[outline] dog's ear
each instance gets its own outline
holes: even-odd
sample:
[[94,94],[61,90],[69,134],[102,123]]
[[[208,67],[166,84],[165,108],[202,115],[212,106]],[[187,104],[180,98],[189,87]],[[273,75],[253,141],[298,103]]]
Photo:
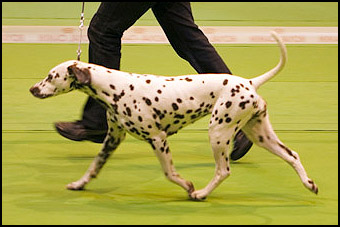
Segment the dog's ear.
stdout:
[[75,65],[72,65],[67,68],[67,69],[70,76],[74,76],[79,84],[84,85],[90,85],[91,81],[91,74],[89,70],[90,69],[85,68],[83,69],[79,68]]

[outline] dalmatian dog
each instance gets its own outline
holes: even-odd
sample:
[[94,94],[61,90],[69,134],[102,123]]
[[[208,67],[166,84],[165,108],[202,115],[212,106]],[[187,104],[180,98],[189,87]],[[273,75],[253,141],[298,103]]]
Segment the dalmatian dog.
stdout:
[[[82,190],[91,179],[96,177],[109,157],[124,139],[127,132],[138,139],[143,140],[150,144],[160,162],[163,171],[167,179],[183,188],[193,200],[203,200],[225,179],[231,174],[229,152],[234,135],[241,129],[252,142],[280,157],[294,168],[305,187],[317,195],[318,189],[317,185],[308,177],[297,153],[283,144],[276,135],[269,121],[266,103],[256,92],[259,87],[277,74],[284,67],[287,57],[286,49],[281,39],[276,33],[272,32],[273,38],[277,41],[281,51],[281,57],[278,65],[269,71],[255,78],[247,79],[227,74],[202,74],[171,77],[129,73],[106,68],[101,66],[73,60],[62,63],[53,68],[45,79],[33,86],[30,91],[34,96],[42,99],[75,90],[79,90],[93,97],[107,109],[108,132],[100,152],[95,158],[85,174],[78,180],[67,185],[67,189],[74,190]],[[209,126],[209,136],[214,158],[216,163],[215,174],[206,187],[200,190],[195,190],[192,182],[184,179],[176,172],[169,147],[167,137],[176,133],[184,127],[207,115],[211,114]]]

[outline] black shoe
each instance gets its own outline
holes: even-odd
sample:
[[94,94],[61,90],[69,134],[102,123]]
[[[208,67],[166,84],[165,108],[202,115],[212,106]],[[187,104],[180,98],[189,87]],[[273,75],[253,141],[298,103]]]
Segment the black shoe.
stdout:
[[245,135],[241,130],[236,134],[236,135],[234,139],[234,144],[232,152],[230,156],[231,159],[235,161],[243,157],[250,149],[253,144]]
[[103,143],[104,140],[106,136],[107,130],[94,130],[85,128],[81,121],[78,121],[74,122],[59,122],[55,123],[55,127],[58,133],[64,137],[65,137],[71,140],[78,141],[88,140],[97,143]]

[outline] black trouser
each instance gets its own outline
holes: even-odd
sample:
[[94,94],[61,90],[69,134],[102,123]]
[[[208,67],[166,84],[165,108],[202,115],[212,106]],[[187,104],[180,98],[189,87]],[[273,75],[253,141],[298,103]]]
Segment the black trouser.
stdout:
[[[189,62],[194,69],[199,73],[231,73],[226,65],[203,33],[194,22],[191,9],[190,3],[186,2],[106,2],[101,4],[98,10],[92,19],[90,23],[88,31],[89,45],[89,62],[115,69],[120,69],[121,47],[121,39],[124,31],[133,25],[145,12],[151,8],[157,20],[164,31],[170,43],[178,55]],[[107,130],[106,115],[106,110],[93,99],[90,96],[84,108],[83,119],[83,123],[87,128],[103,130]]]

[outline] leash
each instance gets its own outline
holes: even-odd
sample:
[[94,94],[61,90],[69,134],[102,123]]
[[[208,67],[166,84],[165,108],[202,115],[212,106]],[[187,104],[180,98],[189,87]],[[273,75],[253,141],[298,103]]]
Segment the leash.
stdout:
[[80,32],[80,36],[79,41],[77,53],[77,58],[78,62],[80,60],[81,50],[81,46],[82,32],[84,24],[84,8],[85,2],[83,2],[82,5],[82,10],[80,20],[80,24],[79,28]]

